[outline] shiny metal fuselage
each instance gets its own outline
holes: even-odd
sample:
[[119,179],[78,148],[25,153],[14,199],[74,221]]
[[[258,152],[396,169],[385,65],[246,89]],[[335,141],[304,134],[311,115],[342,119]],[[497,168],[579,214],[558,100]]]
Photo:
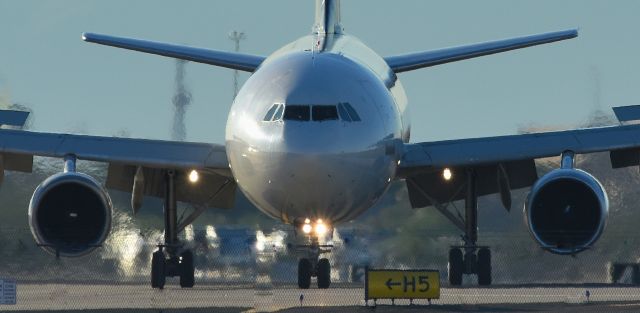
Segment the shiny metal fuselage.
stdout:
[[[394,179],[401,152],[402,142],[408,142],[410,130],[405,93],[395,74],[382,58],[354,37],[341,34],[320,35],[316,34],[304,37],[287,45],[274,53],[257,69],[240,90],[231,108],[226,128],[226,147],[231,169],[240,189],[262,212],[287,223],[297,218],[324,219],[334,224],[351,220],[375,204],[385,192]],[[275,103],[290,105],[335,105],[348,102],[359,114],[361,121],[348,122],[343,120],[317,121],[263,121],[267,111]]]

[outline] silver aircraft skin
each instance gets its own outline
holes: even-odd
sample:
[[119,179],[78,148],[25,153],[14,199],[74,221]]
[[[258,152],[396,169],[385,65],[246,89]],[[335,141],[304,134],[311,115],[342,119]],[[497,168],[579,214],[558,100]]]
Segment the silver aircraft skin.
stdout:
[[[355,38],[344,35],[336,35],[330,48],[320,50],[310,49],[316,39],[315,35],[304,37],[284,47],[265,60],[263,64],[248,80],[240,91],[231,108],[226,129],[226,146],[232,172],[240,187],[251,201],[264,212],[277,219],[290,220],[297,218],[323,219],[333,224],[350,220],[375,204],[395,178],[396,169],[399,163],[402,143],[409,140],[409,127],[406,112],[406,98],[403,88],[384,60]],[[264,121],[265,115],[274,104],[297,105],[337,105],[342,103],[349,103],[360,117],[360,121],[347,121],[343,119],[321,121],[306,121],[288,120]],[[389,87],[384,81],[395,81]]]

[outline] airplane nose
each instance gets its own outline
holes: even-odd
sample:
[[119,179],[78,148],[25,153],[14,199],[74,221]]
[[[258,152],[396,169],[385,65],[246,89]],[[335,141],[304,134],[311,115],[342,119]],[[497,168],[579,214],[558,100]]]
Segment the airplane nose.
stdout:
[[295,154],[297,153],[313,156],[337,153],[345,149],[341,149],[335,145],[345,139],[345,134],[337,127],[328,128],[328,127],[323,128],[322,125],[313,125],[317,123],[305,123],[293,121],[285,121],[283,128],[283,142],[286,143],[286,150],[290,153]]
[[[371,144],[363,148],[361,144],[366,140],[344,130],[327,131],[328,124],[317,123],[317,128],[307,127],[302,123],[284,123],[283,132],[285,146],[273,156],[277,157],[279,181],[286,189],[286,193],[282,196],[286,201],[285,211],[289,217],[308,218],[322,218],[332,223],[347,220],[364,208],[372,205],[385,189],[389,179],[389,159],[385,154],[384,149]],[[325,129],[320,129],[322,124]]]
[[356,183],[359,175],[357,170],[347,168],[347,163],[340,156],[330,155],[317,155],[313,156],[293,152],[282,155],[281,166],[286,169],[286,175],[282,179],[289,190],[287,194],[288,202],[291,206],[290,216],[305,218],[322,218],[332,222],[341,219],[344,212],[350,205],[343,200],[347,197],[345,186]]

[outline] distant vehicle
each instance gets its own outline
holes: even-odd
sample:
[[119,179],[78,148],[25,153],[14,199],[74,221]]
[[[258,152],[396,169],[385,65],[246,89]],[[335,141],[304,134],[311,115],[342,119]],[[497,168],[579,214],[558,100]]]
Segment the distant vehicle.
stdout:
[[[576,254],[594,244],[603,231],[608,212],[608,199],[602,186],[590,173],[574,168],[574,155],[609,150],[615,167],[637,166],[640,126],[634,125],[437,142],[410,143],[410,126],[406,95],[398,77],[403,72],[577,37],[576,29],[423,52],[381,57],[356,38],[343,32],[339,0],[317,0],[313,32],[283,47],[267,57],[86,33],[81,36],[86,41],[253,73],[234,99],[228,119],[225,145],[0,130],[3,169],[29,171],[33,155],[64,158],[64,171],[45,180],[34,192],[28,212],[34,238],[45,250],[63,256],[80,256],[98,247],[110,232],[112,205],[107,191],[93,178],[74,169],[77,158],[110,163],[106,188],[131,192],[134,211],[141,206],[143,196],[164,197],[165,241],[153,255],[151,286],[162,289],[168,276],[179,276],[182,288],[194,286],[193,253],[179,242],[177,234],[208,207],[232,208],[237,187],[265,214],[290,225],[309,240],[299,248],[306,250],[298,265],[298,287],[308,289],[314,276],[320,289],[331,286],[331,265],[324,255],[332,249],[322,238],[341,223],[357,218],[383,196],[393,180],[406,181],[412,207],[435,206],[464,232],[462,245],[449,251],[449,282],[459,286],[464,274],[475,274],[480,285],[491,284],[491,250],[477,245],[477,197],[498,192],[507,210],[511,207],[511,190],[533,186],[526,205],[526,215],[532,235],[545,249],[558,254]],[[534,159],[561,155],[562,167],[538,179]],[[191,216],[178,221],[176,201],[192,202],[198,208]],[[465,198],[464,219],[448,211],[446,203]]]

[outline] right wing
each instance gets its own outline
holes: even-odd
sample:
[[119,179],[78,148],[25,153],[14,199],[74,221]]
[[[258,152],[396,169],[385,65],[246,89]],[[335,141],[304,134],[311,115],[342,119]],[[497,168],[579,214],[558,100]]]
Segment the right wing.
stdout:
[[[208,207],[231,208],[234,202],[236,185],[230,170],[224,146],[214,144],[93,136],[65,134],[44,133],[16,130],[0,129],[0,152],[3,168],[9,170],[30,172],[33,156],[63,158],[68,155],[74,155],[76,159],[109,163],[109,168],[106,184],[107,188],[128,192],[132,192],[133,178],[138,168],[142,169],[145,181],[143,193],[148,196],[164,197],[164,174],[168,169],[176,172],[176,199],[180,201],[204,205]],[[197,170],[200,178],[197,184],[189,183],[188,176],[192,170]]]
[[[477,174],[479,195],[498,193],[502,187],[506,189],[517,189],[532,186],[538,178],[534,159],[558,156],[567,150],[577,154],[583,154],[609,151],[612,167],[617,168],[640,165],[640,125],[624,125],[538,133],[417,143],[405,145],[405,149],[398,172],[398,177],[406,179],[411,203],[414,208],[449,202],[463,198],[464,177],[466,169],[474,169]],[[454,174],[449,182],[443,182],[442,175],[444,168],[449,168]]]
[[582,154],[607,151],[621,151],[627,149],[640,148],[640,125],[623,125],[548,132],[488,137],[451,140],[410,144],[406,145],[401,168],[438,168],[450,166],[473,166],[521,160],[534,159],[558,156],[565,151],[572,151],[577,154]]
[[402,55],[385,57],[384,59],[392,70],[397,73],[448,63],[488,55],[518,49],[574,38],[578,36],[577,30],[562,31],[521,37],[469,45],[415,53]]
[[265,57],[233,52],[229,52],[205,49],[143,40],[126,38],[92,33],[83,33],[82,38],[84,41],[147,53],[180,59],[222,67],[249,72],[254,72],[265,59]]

